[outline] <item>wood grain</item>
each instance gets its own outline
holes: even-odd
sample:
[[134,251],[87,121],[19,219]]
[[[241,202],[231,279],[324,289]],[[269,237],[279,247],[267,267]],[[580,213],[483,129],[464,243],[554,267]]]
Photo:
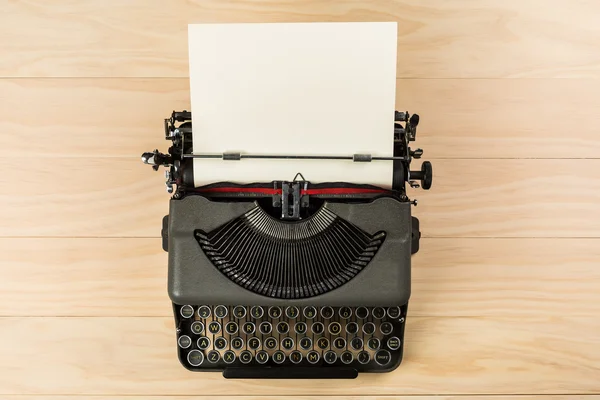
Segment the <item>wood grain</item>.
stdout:
[[406,0],[347,0],[334,2],[261,0],[249,2],[238,0],[224,2],[220,0],[153,2],[138,0],[110,3],[100,0],[81,2],[63,0],[54,2],[34,1],[11,1],[4,5],[0,20],[0,34],[4,39],[0,47],[0,76],[11,77],[188,77],[187,44],[187,23],[367,21],[398,21],[398,77],[454,78],[519,77],[598,77],[600,73],[599,32],[597,26],[598,4],[590,1],[557,0],[550,3],[540,0],[526,2],[495,0],[473,2],[466,0],[429,0],[416,3]]
[[[518,316],[524,318],[578,316],[594,318],[600,314],[598,291],[600,287],[600,239],[498,239],[424,238],[421,243],[421,251],[412,258],[412,293],[409,310],[411,318],[417,316],[455,317],[464,316]],[[160,240],[153,238],[70,238],[0,239],[0,316],[154,316],[171,317],[172,311],[166,288],[167,274],[167,258],[160,246]]]
[[128,318],[0,318],[0,384],[3,394],[52,394],[151,395],[165,393],[172,395],[241,395],[251,393],[255,395],[323,395],[462,394],[562,394],[597,393],[600,389],[600,338],[597,334],[600,321],[594,318],[557,317],[547,318],[499,317],[487,318],[409,318],[407,323],[405,359],[401,367],[389,374],[363,375],[354,380],[335,381],[273,380],[234,380],[225,382],[219,373],[194,374],[181,367],[175,355],[173,322],[171,318],[134,317]]
[[[425,148],[425,158],[600,158],[600,113],[589,112],[588,105],[597,100],[600,92],[600,80],[579,79],[483,80],[448,79],[398,79],[396,108],[418,113],[422,116],[415,147]],[[0,136],[0,146],[16,150],[5,155],[9,157],[138,157],[142,152],[157,148],[165,150],[168,144],[163,140],[162,120],[170,115],[171,110],[190,109],[188,79],[129,79],[0,79],[0,92],[5,98],[5,106],[0,108],[0,131],[11,133]]]
[[[325,396],[330,400],[533,400],[541,398],[541,396],[529,395],[511,395],[501,396],[495,395],[441,396],[436,395],[434,396],[420,395],[416,396],[406,395],[385,395],[381,396]],[[296,400],[319,400],[323,398],[322,396],[305,396],[301,395],[283,396],[273,396],[269,395],[268,397],[262,396],[218,396],[219,400],[262,400],[266,398],[270,400],[285,400],[291,397]],[[4,400],[29,400],[42,398],[45,400],[73,400],[73,396],[56,396],[50,395],[38,396],[18,395],[14,396],[10,395],[4,397]],[[546,400],[566,400],[575,399],[596,400],[600,398],[600,396],[592,395],[576,394],[578,395],[546,395],[542,397]],[[201,400],[214,399],[214,396],[201,396],[152,396],[151,400]],[[94,400],[112,400],[123,399],[119,396],[100,396],[92,395],[84,396],[76,396],[79,398]],[[148,400],[148,396],[127,396],[127,400]]]

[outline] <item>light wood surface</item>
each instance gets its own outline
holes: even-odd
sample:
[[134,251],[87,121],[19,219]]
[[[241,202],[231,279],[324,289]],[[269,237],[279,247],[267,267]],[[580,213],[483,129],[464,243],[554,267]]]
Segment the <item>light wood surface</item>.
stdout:
[[[470,399],[600,399],[600,112],[600,55],[599,2],[587,1],[352,0],[325,2],[292,0],[100,1],[4,1],[0,15],[0,158],[0,341],[0,399],[168,400],[298,398],[441,400]],[[186,29],[189,22],[399,21],[397,108],[421,114],[417,145],[435,166],[432,191],[410,191],[420,201],[414,212],[421,221],[421,251],[413,257],[412,293],[407,324],[405,361],[391,374],[364,375],[352,381],[224,381],[218,373],[192,374],[181,367],[176,359],[173,322],[166,287],[166,255],[160,248],[161,217],[168,212],[168,195],[164,193],[162,173],[154,173],[138,159],[142,151],[165,148],[161,121],[174,109],[189,108]]]

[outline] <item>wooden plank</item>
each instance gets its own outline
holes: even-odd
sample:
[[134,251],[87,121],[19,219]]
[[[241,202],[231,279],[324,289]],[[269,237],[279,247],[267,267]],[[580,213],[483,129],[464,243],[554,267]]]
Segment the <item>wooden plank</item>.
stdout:
[[[417,140],[412,147],[422,147],[429,158],[600,158],[600,136],[596,134],[600,123],[599,113],[589,112],[589,105],[600,101],[600,80],[577,79],[475,80],[453,79],[402,79],[397,81],[397,108],[418,113],[422,116]],[[11,133],[0,136],[0,147],[14,150],[5,155],[9,157],[136,157],[144,151],[168,148],[163,136],[162,119],[168,117],[173,109],[190,109],[188,79],[32,79],[0,79],[0,90],[5,96],[5,106],[0,108],[0,131]]]
[[[600,399],[600,395],[586,395],[578,394],[576,395],[512,395],[500,396],[496,395],[440,396],[424,396],[420,395],[416,396],[407,395],[391,396],[326,396],[330,400],[535,400],[539,399],[552,400],[563,400],[578,399],[595,400]],[[14,396],[5,396],[3,400],[35,400],[39,399],[48,400],[73,400],[73,396],[36,395],[34,396],[24,395],[16,395]],[[215,396],[152,396],[151,400],[212,400]],[[285,396],[269,395],[268,400],[285,400],[291,398],[298,400],[320,400],[324,397],[318,396],[313,396],[295,395]],[[266,396],[219,396],[219,400],[264,400]],[[79,395],[77,399],[104,400],[122,400],[121,396],[103,396],[89,395],[91,396]],[[148,400],[148,396],[127,396],[127,400]]]
[[0,384],[3,394],[22,394],[175,395],[274,395],[326,395],[461,394],[580,394],[594,394],[600,392],[600,338],[597,334],[600,324],[597,318],[554,317],[550,318],[498,317],[492,318],[412,318],[408,320],[404,364],[393,373],[376,375],[362,375],[354,380],[337,381],[271,380],[234,380],[225,382],[219,373],[200,374],[189,372],[180,366],[176,356],[173,323],[172,318],[0,318],[0,370]]
[[[517,316],[524,317],[596,316],[600,314],[600,272],[597,267],[600,262],[600,246],[597,239],[484,239],[424,238],[421,243],[422,250],[412,260],[412,295],[409,308],[410,316]],[[0,239],[0,316],[172,316],[171,304],[166,292],[167,260],[158,239],[110,238],[51,238],[37,239],[27,238],[9,239]]]
[[[434,182],[431,191],[411,190],[409,195],[421,201],[413,213],[421,220],[423,237],[600,237],[600,159],[570,160],[445,160],[434,160]],[[163,191],[163,173],[155,173],[137,158],[41,159],[29,158],[16,164],[14,159],[1,159],[0,163],[16,183],[0,187],[0,200],[5,206],[0,209],[0,236],[65,236],[158,237],[161,227],[161,218],[168,213],[168,197]]]
[[187,41],[187,23],[244,22],[398,21],[398,77],[452,78],[517,77],[598,77],[600,61],[598,46],[600,38],[596,16],[600,9],[598,3],[582,0],[558,0],[550,4],[542,0],[524,2],[495,0],[472,2],[465,0],[432,0],[416,3],[406,0],[387,1],[383,0],[347,0],[334,2],[270,1],[265,0],[246,2],[242,0],[190,2],[182,0],[154,4],[150,7],[142,0],[135,0],[114,4],[99,0],[80,2],[64,0],[51,2],[9,2],[3,9],[0,24],[3,41],[0,51],[0,76],[11,77],[98,77],[183,77],[188,76]]

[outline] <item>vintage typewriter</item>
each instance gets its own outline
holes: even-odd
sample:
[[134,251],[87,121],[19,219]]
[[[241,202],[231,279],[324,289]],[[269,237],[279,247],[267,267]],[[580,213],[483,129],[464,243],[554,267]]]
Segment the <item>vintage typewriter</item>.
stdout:
[[180,362],[191,371],[222,371],[225,378],[355,378],[359,372],[386,372],[395,369],[402,359],[408,302],[410,297],[411,255],[419,250],[419,221],[411,215],[411,206],[418,203],[408,198],[404,185],[429,189],[432,183],[432,166],[426,160],[418,171],[409,171],[412,158],[421,158],[424,151],[408,147],[415,139],[419,115],[395,112],[393,157],[377,158],[364,154],[335,157],[342,162],[393,162],[393,181],[390,189],[341,182],[313,183],[304,179],[300,172],[293,180],[243,184],[220,182],[194,188],[192,161],[198,157],[220,157],[225,162],[239,162],[245,158],[286,158],[285,163],[304,158],[323,158],[306,155],[287,155],[283,156],[240,154],[205,155],[193,153],[191,112],[174,112],[164,125],[166,139],[172,142],[167,154],[156,151],[142,154],[142,161],[156,169],[165,166],[167,192],[172,193],[169,213],[162,221],[162,247],[168,254],[168,289],[175,317],[176,344]]

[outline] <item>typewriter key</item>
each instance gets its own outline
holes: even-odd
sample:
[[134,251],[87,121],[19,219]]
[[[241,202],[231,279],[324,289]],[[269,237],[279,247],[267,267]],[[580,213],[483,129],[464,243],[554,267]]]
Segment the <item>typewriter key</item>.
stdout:
[[381,307],[375,307],[372,311],[372,315],[377,319],[381,319],[385,317],[385,310]]
[[389,318],[395,319],[400,317],[401,313],[401,311],[399,307],[389,307],[387,310],[387,314]]
[[204,331],[204,327],[203,323],[199,321],[196,321],[192,323],[190,327],[192,333],[199,335],[203,333]]
[[260,340],[256,337],[252,337],[248,339],[248,347],[253,350],[255,350],[259,348],[260,346]]
[[220,323],[216,321],[212,321],[208,326],[208,331],[212,334],[216,334],[220,333],[221,329],[221,325]]
[[368,352],[366,351],[362,351],[358,354],[357,358],[360,364],[367,364],[370,360],[370,356]]
[[238,350],[244,347],[244,340],[240,337],[239,336],[232,339],[231,340],[231,347],[236,350]]
[[344,349],[346,346],[346,340],[340,336],[333,341],[333,346],[337,349]]
[[228,334],[233,335],[237,333],[239,328],[237,323],[233,321],[229,321],[225,326],[225,330]]
[[265,334],[270,334],[272,331],[272,325],[271,323],[267,321],[263,321],[259,326],[259,329],[262,334],[267,335]]
[[393,330],[393,325],[389,322],[383,322],[380,327],[380,330],[382,334],[387,335],[391,334]]
[[316,317],[316,311],[315,307],[310,306],[303,308],[303,313],[304,317],[310,320]]
[[329,346],[329,340],[326,338],[322,337],[317,340],[317,346],[321,349],[323,350],[328,348]]
[[206,337],[202,337],[198,339],[197,344],[197,345],[200,350],[206,350],[210,345],[210,339]]
[[320,358],[320,354],[317,352],[313,350],[309,352],[308,351],[307,357],[306,357],[309,362],[309,363],[314,364],[318,362]]
[[352,313],[352,312],[351,308],[347,307],[341,307],[338,312],[339,316],[343,319],[347,319],[351,317]]
[[181,307],[180,311],[180,315],[184,318],[190,318],[193,316],[194,312],[194,310],[192,306],[188,305],[185,305]]
[[275,306],[268,308],[268,313],[269,317],[273,319],[277,319],[281,317],[282,313],[282,311],[280,307]]
[[179,337],[178,342],[179,347],[183,349],[186,349],[190,347],[192,343],[192,341],[190,337],[186,335],[183,335]]
[[243,331],[247,334],[249,335],[254,333],[256,328],[254,323],[252,322],[245,322],[243,325]]
[[202,364],[204,360],[204,356],[202,352],[198,350],[193,350],[189,352],[187,356],[187,360],[190,365],[195,367],[200,365]]
[[214,342],[215,349],[222,350],[226,347],[227,347],[227,340],[223,337],[217,337]]
[[350,364],[353,360],[354,359],[353,355],[350,351],[346,351],[344,352],[343,352],[340,358],[344,364]]
[[294,319],[298,317],[299,313],[299,311],[297,307],[293,306],[290,306],[286,308],[285,312],[287,317],[291,319]]
[[399,338],[394,336],[390,338],[389,338],[387,342],[387,347],[391,350],[393,351],[398,349],[400,348],[401,342]]
[[335,335],[339,334],[341,330],[341,326],[340,323],[336,322],[329,323],[328,330],[330,334]]
[[307,327],[306,323],[302,322],[297,322],[294,327],[295,332],[298,334],[302,334],[306,333],[307,329]]
[[302,353],[298,352],[300,351],[294,350],[296,351],[291,352],[289,358],[290,356],[290,360],[295,364],[297,364],[301,362],[302,360]]
[[355,334],[358,332],[359,328],[357,323],[353,322],[349,322],[346,326],[346,332],[350,334]]
[[236,356],[234,352],[230,350],[228,350],[224,353],[223,357],[223,361],[228,364],[230,364],[234,362],[236,358]]
[[252,354],[250,351],[246,350],[245,350],[241,352],[239,358],[242,363],[247,364],[251,362],[252,358]]
[[332,318],[334,314],[334,312],[332,308],[328,306],[325,306],[321,308],[320,312],[323,318],[328,319]]
[[280,364],[284,362],[286,357],[285,353],[283,351],[279,350],[274,353],[272,358],[275,363]]
[[262,318],[264,311],[262,307],[258,306],[253,306],[250,310],[250,314],[253,318],[258,319]]
[[382,349],[376,352],[374,359],[380,365],[385,365],[389,363],[391,359],[391,354],[386,350]]
[[304,337],[300,339],[299,343],[300,347],[304,350],[309,350],[312,346],[312,341],[310,337]]
[[311,327],[312,332],[316,334],[320,334],[324,332],[324,327],[323,323],[319,322],[314,322]]
[[262,350],[256,353],[256,358],[257,362],[261,364],[265,364],[268,361],[269,357],[268,353],[266,351]]
[[355,312],[357,317],[360,319],[364,319],[368,317],[369,313],[368,309],[365,307],[361,307],[363,306],[359,307],[358,307]]
[[362,328],[363,332],[368,335],[372,335],[375,331],[376,329],[375,324],[371,322],[368,322],[364,324]]
[[325,351],[324,357],[323,355],[325,361],[330,364],[331,364],[335,363],[337,359],[337,355],[334,351],[330,350],[326,352]]
[[205,319],[210,317],[211,315],[211,311],[210,307],[204,305],[199,307],[197,313],[199,317]]
[[282,321],[277,324],[277,332],[280,334],[285,334],[289,332],[289,326],[287,322],[283,321]]
[[290,337],[286,337],[282,339],[281,343],[281,347],[285,349],[286,350],[291,350],[294,346],[294,340]]
[[350,343],[351,347],[355,350],[361,350],[363,346],[363,340],[359,337],[354,337],[351,341]]
[[235,306],[233,310],[233,315],[237,318],[241,319],[245,317],[246,315],[246,308],[243,306]]
[[219,361],[220,359],[220,355],[218,351],[213,350],[209,352],[207,356],[208,361],[215,363]]
[[220,319],[224,318],[227,316],[228,312],[228,308],[222,305],[219,305],[215,307],[214,312],[216,317]]
[[276,348],[278,343],[277,344],[277,340],[273,337],[268,337],[264,342],[264,347],[271,350]]
[[374,337],[373,337],[368,340],[367,345],[371,350],[378,350],[380,346],[380,341],[378,338]]

